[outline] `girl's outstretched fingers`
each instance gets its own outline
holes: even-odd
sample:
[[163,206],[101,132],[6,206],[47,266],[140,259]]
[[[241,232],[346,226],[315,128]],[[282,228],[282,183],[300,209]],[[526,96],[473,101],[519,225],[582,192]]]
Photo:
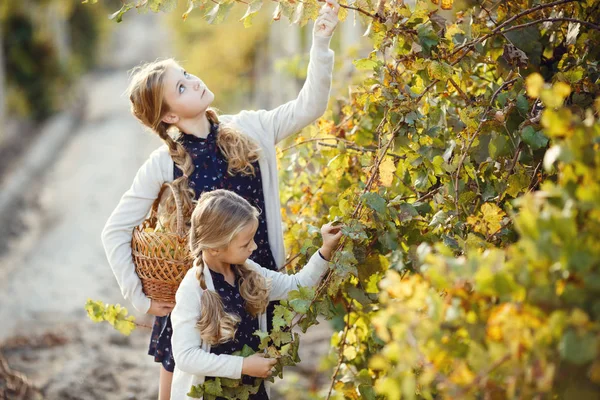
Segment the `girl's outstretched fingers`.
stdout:
[[339,20],[338,19],[339,5],[336,0],[326,0],[325,4],[322,7],[319,12],[319,15],[315,22],[314,29],[314,34],[318,36],[327,37],[331,37],[336,27]]
[[333,225],[333,223],[327,223],[321,227],[321,232],[323,240],[323,244],[321,248],[321,254],[325,259],[330,260],[333,253],[339,244],[340,240],[343,235],[342,229],[343,225]]

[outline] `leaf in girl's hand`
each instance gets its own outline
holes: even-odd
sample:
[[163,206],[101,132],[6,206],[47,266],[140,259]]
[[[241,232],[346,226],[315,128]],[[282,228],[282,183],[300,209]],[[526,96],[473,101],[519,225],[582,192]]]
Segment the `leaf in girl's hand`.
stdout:
[[246,345],[244,345],[241,351],[241,354],[239,354],[243,357],[247,357],[252,355],[256,353],[250,346]]
[[281,355],[278,349],[274,346],[269,346],[269,349],[268,347],[267,351],[268,358],[276,359],[281,357]]

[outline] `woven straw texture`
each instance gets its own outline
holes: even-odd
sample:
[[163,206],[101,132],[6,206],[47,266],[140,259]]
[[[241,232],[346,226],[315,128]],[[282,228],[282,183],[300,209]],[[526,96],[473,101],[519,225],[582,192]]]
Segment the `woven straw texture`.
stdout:
[[[192,259],[189,252],[187,240],[184,231],[181,200],[168,182],[162,188],[151,209],[149,217],[140,225],[134,229],[131,244],[136,273],[140,277],[144,293],[150,298],[156,301],[175,303],[175,294],[179,285],[192,265]],[[177,232],[155,231],[158,223],[158,207],[163,193],[167,188],[174,192],[177,209]]]

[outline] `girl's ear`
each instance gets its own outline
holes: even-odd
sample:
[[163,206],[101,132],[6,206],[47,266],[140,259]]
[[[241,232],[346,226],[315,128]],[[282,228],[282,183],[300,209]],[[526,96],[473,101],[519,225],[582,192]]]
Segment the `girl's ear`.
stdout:
[[175,114],[171,112],[169,112],[163,116],[162,121],[170,125],[177,123],[179,121],[179,117]]
[[207,252],[212,256],[214,257],[219,255],[220,253],[220,249],[209,249],[205,250]]

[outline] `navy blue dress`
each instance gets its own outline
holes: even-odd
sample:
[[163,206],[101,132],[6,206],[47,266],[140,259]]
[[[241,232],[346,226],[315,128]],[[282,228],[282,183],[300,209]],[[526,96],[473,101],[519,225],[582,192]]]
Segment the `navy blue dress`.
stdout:
[[[254,317],[245,310],[245,302],[239,291],[239,277],[236,272],[236,282],[235,286],[230,285],[220,273],[210,270],[216,292],[220,295],[226,312],[236,314],[241,318],[234,339],[222,344],[211,346],[211,353],[219,355],[222,354],[232,354],[237,351],[241,351],[245,344],[258,352],[260,342],[259,338],[252,334],[259,329],[258,318]],[[268,399],[263,382],[257,393],[249,397],[250,400],[259,400]],[[247,375],[243,375],[242,380],[244,384],[254,385],[256,378]],[[227,400],[222,397],[217,397],[217,400]],[[214,377],[206,377],[206,380],[214,379]]]
[[[195,192],[196,201],[203,192],[219,189],[231,190],[247,200],[261,212],[259,216],[259,225],[255,237],[257,248],[250,258],[263,267],[273,270],[277,269],[276,264],[269,245],[261,175],[258,162],[254,163],[255,175],[251,176],[237,174],[233,176],[229,175],[227,171],[228,162],[217,146],[218,124],[211,124],[211,130],[206,139],[186,134],[181,134],[177,141],[183,145],[191,156],[195,166],[194,172],[189,179],[189,185]],[[154,356],[155,361],[161,363],[167,371],[173,372],[175,364],[171,352],[171,341],[172,329],[170,316],[155,318],[148,354]],[[274,303],[270,303],[267,312],[268,329],[271,331]],[[182,171],[174,165],[174,180],[182,176]]]

